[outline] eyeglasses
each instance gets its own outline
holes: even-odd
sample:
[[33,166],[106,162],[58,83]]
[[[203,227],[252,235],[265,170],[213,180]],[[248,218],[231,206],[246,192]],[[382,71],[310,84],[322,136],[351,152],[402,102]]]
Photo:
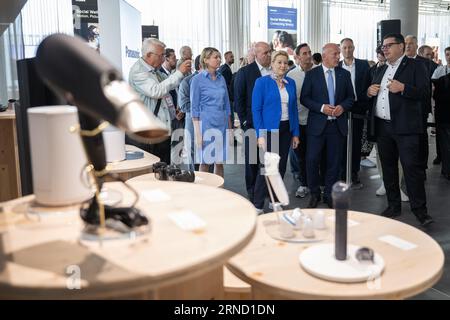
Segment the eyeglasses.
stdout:
[[393,42],[393,43],[389,43],[381,46],[381,49],[384,50],[390,49],[393,45],[397,45],[401,43]]
[[160,54],[155,53],[153,52],[149,52],[149,54],[153,54],[159,57],[160,59],[165,58],[165,54],[164,53]]

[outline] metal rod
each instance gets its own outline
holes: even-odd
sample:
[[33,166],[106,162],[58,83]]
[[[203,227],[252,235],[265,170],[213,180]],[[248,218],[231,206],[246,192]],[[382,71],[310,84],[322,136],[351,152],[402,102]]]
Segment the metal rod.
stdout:
[[353,135],[353,123],[352,114],[353,113],[349,112],[348,126],[347,147],[347,153],[346,174],[346,182],[350,187],[352,184],[352,155]]

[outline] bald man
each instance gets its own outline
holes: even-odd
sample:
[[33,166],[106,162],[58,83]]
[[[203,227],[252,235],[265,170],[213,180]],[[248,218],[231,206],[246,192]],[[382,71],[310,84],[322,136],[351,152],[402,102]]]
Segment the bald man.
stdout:
[[307,180],[311,195],[308,208],[316,208],[321,199],[320,187],[319,170],[323,148],[325,147],[327,160],[326,180],[323,201],[329,208],[333,208],[331,196],[332,187],[339,179],[340,168],[346,137],[348,133],[347,113],[351,110],[354,100],[354,92],[350,72],[338,66],[340,58],[340,49],[338,45],[330,43],[324,46],[322,52],[323,60],[322,65],[306,73],[300,99],[302,105],[309,109],[308,124],[307,123],[308,145],[306,158],[307,168]]
[[255,61],[244,67],[239,70],[236,75],[234,85],[234,105],[240,121],[241,127],[246,133],[245,144],[245,175],[247,192],[250,201],[253,202],[256,179],[258,172],[258,159],[256,145],[252,140],[256,141],[256,135],[250,130],[253,129],[252,104],[252,98],[253,90],[256,80],[262,76],[269,75],[271,72],[270,68],[271,62],[271,50],[269,44],[264,42],[259,42],[254,45]]

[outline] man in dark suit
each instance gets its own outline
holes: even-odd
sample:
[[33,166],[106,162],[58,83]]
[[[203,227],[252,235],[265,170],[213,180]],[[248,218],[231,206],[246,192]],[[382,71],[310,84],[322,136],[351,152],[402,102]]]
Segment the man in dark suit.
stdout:
[[354,99],[354,94],[351,79],[351,74],[338,66],[340,57],[340,50],[337,44],[326,44],[323,49],[323,59],[322,66],[313,69],[306,74],[300,100],[303,105],[310,110],[307,123],[308,145],[306,158],[307,164],[307,180],[311,195],[309,208],[316,208],[320,200],[319,166],[323,147],[326,146],[327,161],[326,180],[323,201],[332,209],[331,193],[333,185],[338,182],[345,140],[348,133],[347,113],[351,110]]
[[[359,176],[361,157],[362,139],[364,125],[364,120],[368,111],[368,99],[367,95],[368,81],[370,66],[367,60],[356,59],[354,56],[354,52],[355,48],[353,40],[349,38],[345,38],[341,42],[340,46],[344,60],[339,63],[339,66],[351,73],[351,78],[355,96],[355,100],[351,110],[353,119],[352,142],[352,157],[351,161],[352,165],[352,170],[351,175],[352,181],[352,188],[357,189],[361,189],[363,186],[360,181]],[[342,165],[342,178],[345,179],[347,156],[347,144],[345,144]]]
[[270,74],[271,54],[270,46],[264,42],[258,42],[255,46],[255,50],[256,58],[254,62],[240,69],[235,76],[234,85],[234,96],[235,110],[237,113],[241,124],[241,128],[245,131],[244,146],[245,144],[245,172],[246,186],[250,202],[253,202],[255,185],[258,172],[258,157],[257,150],[256,135],[254,131],[252,111],[252,98],[253,90],[256,80],[260,77]]
[[231,67],[234,63],[235,62],[234,58],[234,54],[230,51],[228,51],[224,54],[224,58],[225,62],[219,69],[219,73],[221,73],[225,80],[227,86],[229,98],[230,99],[231,111],[232,125],[234,128],[234,98],[232,92],[233,92],[232,85],[233,73]]
[[432,111],[432,105],[431,101],[432,95],[432,85],[431,80],[433,73],[436,68],[434,65],[435,63],[429,59],[423,57],[418,54],[418,41],[417,37],[412,35],[405,36],[405,43],[406,47],[405,52],[407,57],[414,59],[420,62],[425,66],[426,70],[426,77],[428,85],[424,96],[423,103],[423,120],[425,128],[422,138],[420,147],[419,151],[421,155],[421,157],[425,170],[428,169],[429,147],[427,127],[428,120],[428,116]]
[[405,56],[405,40],[401,34],[391,34],[384,38],[382,49],[387,60],[386,65],[380,68],[373,78],[372,83],[368,90],[368,96],[372,98],[373,103],[371,114],[372,127],[375,135],[383,171],[383,178],[388,200],[388,207],[381,215],[393,218],[401,215],[401,198],[400,194],[398,164],[399,156],[403,168],[407,190],[410,201],[411,209],[423,227],[427,226],[433,222],[427,211],[425,187],[425,170],[421,156],[417,151],[420,147],[423,134],[426,129],[423,119],[423,101],[428,89],[427,70],[424,64]]

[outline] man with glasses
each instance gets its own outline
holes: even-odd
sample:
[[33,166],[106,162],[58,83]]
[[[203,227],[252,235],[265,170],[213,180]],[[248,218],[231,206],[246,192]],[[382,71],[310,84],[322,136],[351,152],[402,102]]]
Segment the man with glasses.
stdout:
[[388,202],[388,207],[381,215],[392,218],[401,216],[401,201],[398,164],[399,156],[403,168],[407,190],[410,200],[411,210],[424,228],[435,221],[428,215],[424,183],[425,179],[425,170],[422,159],[418,152],[423,134],[426,129],[423,120],[423,98],[426,93],[428,84],[427,79],[427,71],[424,64],[405,56],[405,40],[401,34],[389,34],[384,39],[382,49],[387,62],[376,74],[373,78],[367,94],[373,101],[371,113],[372,129],[377,141],[383,172],[383,179],[387,194]]
[[237,112],[241,125],[242,130],[246,131],[246,136],[244,141],[245,155],[245,174],[247,193],[251,202],[253,203],[256,180],[258,173],[258,158],[256,146],[256,135],[254,131],[253,121],[252,111],[252,98],[253,90],[256,80],[262,76],[270,75],[271,71],[270,69],[271,61],[271,50],[269,44],[264,42],[259,42],[255,44],[255,61],[239,70],[236,75],[234,85],[234,95],[235,111]]
[[[155,114],[162,122],[166,124],[167,128],[171,128],[173,119],[176,119],[176,106],[169,91],[176,89],[183,78],[191,69],[191,60],[187,60],[180,65],[179,69],[167,77],[160,69],[165,59],[165,44],[156,39],[145,39],[142,46],[142,56],[132,67],[129,74],[129,83],[140,96],[140,97],[149,110]],[[170,163],[171,138],[158,144],[149,145],[145,145],[130,141],[130,142],[159,157],[163,162]]]

